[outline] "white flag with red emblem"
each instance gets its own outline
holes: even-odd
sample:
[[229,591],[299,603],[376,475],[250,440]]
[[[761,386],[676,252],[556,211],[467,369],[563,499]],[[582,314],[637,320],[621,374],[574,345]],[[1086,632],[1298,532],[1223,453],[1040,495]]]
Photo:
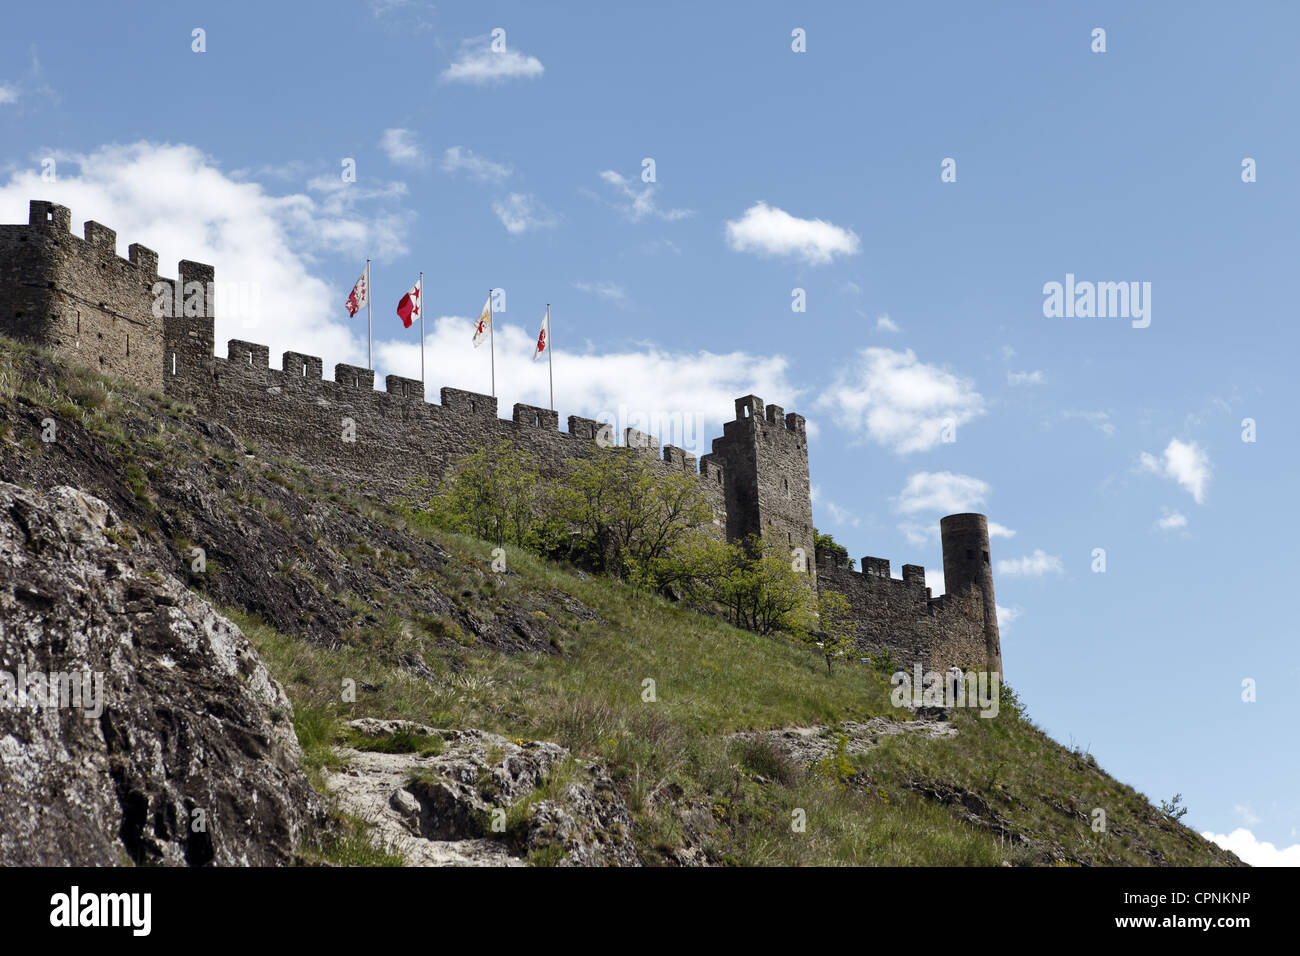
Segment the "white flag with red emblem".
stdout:
[[484,339],[488,337],[491,331],[491,297],[490,295],[477,320],[473,340],[474,347],[478,347]]
[[549,308],[541,324],[533,360],[535,361],[550,349],[549,333]]
[[346,302],[346,306],[350,317],[354,317],[361,309],[367,305],[369,300],[368,277],[368,270],[363,273],[354,286]]
[[402,320],[405,328],[410,328],[414,320],[421,318],[422,299],[421,301],[422,289],[422,281],[418,281],[402,298],[397,307],[397,313]]

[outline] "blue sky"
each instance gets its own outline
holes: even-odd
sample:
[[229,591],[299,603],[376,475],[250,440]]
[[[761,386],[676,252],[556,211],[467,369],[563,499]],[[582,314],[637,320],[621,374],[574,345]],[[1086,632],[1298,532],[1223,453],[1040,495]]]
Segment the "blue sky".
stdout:
[[[427,283],[429,384],[488,390],[487,356],[469,347],[469,323],[493,285],[507,290],[496,343],[500,401],[546,404],[546,374],[528,359],[545,303],[551,303],[559,413],[613,414],[636,426],[688,421],[683,442],[706,449],[736,397],[751,391],[809,417],[816,523],[859,555],[941,569],[936,519],[948,510],[983,510],[1003,533],[992,542],[1006,674],[1043,728],[1156,800],[1182,792],[1191,824],[1264,861],[1256,841],[1300,846],[1300,777],[1292,728],[1300,664],[1283,582],[1300,577],[1294,302],[1300,137],[1294,120],[1300,77],[1294,46],[1300,12],[1293,4],[891,4],[613,5],[431,4],[383,0],[285,8],[240,2],[139,5],[24,5],[8,12],[0,60],[0,222],[25,221],[27,199],[50,198],[118,230],[119,254],[134,240],[160,251],[167,276],[181,257],[205,261],[251,296],[239,316],[219,304],[218,342],[234,337],[365,364],[365,325],[341,307],[367,256],[374,258],[376,369],[419,376],[418,330],[403,331],[392,309],[422,269]],[[1150,320],[1045,317],[1044,284],[1077,280],[1150,283]],[[1092,571],[1094,548],[1106,549],[1106,573]],[[1242,182],[1244,158],[1255,159],[1257,182]],[[1106,52],[1092,52],[1094,28],[1106,30]],[[792,51],[793,29],[806,31],[806,53]],[[1256,421],[1257,441],[1242,442],[1244,418]],[[493,29],[505,29],[505,53],[491,50]],[[1256,681],[1256,702],[1241,701],[1244,679]],[[955,160],[956,182],[940,180],[946,158]]]

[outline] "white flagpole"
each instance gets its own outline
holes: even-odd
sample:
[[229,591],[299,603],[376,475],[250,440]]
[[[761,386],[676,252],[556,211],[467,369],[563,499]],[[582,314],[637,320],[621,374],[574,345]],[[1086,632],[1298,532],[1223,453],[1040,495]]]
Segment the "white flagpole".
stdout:
[[370,369],[373,371],[373,348],[372,325],[372,308],[371,306],[373,297],[371,285],[370,266],[371,261],[368,257],[366,265],[366,282],[367,302],[368,324],[368,353]]
[[488,311],[489,333],[490,342],[491,382],[491,393],[495,398],[494,346],[494,331],[495,321],[493,316],[492,303],[492,294],[493,290],[489,288]]
[[550,409],[554,411],[553,380],[553,367],[551,357],[553,349],[552,346],[552,334],[549,321],[550,307],[548,302],[546,313],[546,346],[548,358],[548,376],[550,387]]
[[424,355],[425,343],[424,313],[425,309],[423,293],[423,273],[421,272],[419,277],[418,284],[419,294],[418,294],[420,314],[421,334],[421,381],[423,385],[425,381],[425,359]]

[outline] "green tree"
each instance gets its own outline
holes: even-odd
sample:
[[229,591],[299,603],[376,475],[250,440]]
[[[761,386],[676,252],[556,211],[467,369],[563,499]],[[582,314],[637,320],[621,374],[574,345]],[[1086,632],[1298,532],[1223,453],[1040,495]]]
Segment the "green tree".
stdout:
[[810,628],[813,608],[812,593],[807,574],[796,570],[786,549],[774,543],[751,538],[739,543],[718,543],[704,547],[702,556],[691,566],[697,596],[702,596],[720,605],[733,624],[763,634],[780,631],[802,635]]
[[848,552],[846,548],[835,541],[832,535],[828,533],[823,533],[814,527],[814,543],[815,551],[820,551],[832,553],[838,555],[841,560],[845,562],[849,569],[853,569],[856,561],[848,556]]
[[828,590],[820,594],[818,601],[818,629],[807,633],[804,638],[806,642],[817,646],[825,660],[829,676],[832,672],[832,663],[835,658],[850,655],[854,646],[854,620],[851,607],[847,599],[840,593]]
[[646,455],[630,448],[614,448],[590,458],[571,461],[562,480],[550,489],[550,515],[577,537],[571,551],[584,557],[593,569],[649,588],[662,589],[680,581],[685,573],[678,553],[712,521],[712,512],[700,490],[698,480],[684,473],[663,473]]
[[507,544],[524,545],[539,519],[539,477],[534,458],[510,442],[502,441],[479,450],[457,461],[443,480],[439,493],[433,496],[418,511],[425,517],[446,528],[475,536],[498,545]]
[[1161,800],[1161,811],[1175,821],[1180,821],[1183,816],[1188,812],[1187,808],[1181,804],[1182,798],[1182,794],[1178,793],[1168,800]]

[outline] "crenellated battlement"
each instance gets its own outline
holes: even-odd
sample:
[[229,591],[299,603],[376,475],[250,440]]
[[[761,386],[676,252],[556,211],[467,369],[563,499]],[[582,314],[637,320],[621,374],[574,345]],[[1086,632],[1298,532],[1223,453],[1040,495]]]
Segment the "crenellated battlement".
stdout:
[[835,554],[814,552],[806,419],[751,394],[735,400],[735,413],[707,454],[698,457],[632,427],[617,436],[612,423],[571,415],[563,432],[555,410],[519,403],[502,419],[494,396],[448,387],[440,388],[438,402],[427,401],[424,382],[389,374],[377,391],[374,370],[340,362],[326,380],[322,357],[286,350],[272,369],[269,346],[240,339],[227,340],[224,358],[215,351],[216,287],[214,266],[189,260],[179,261],[175,280],[158,276],[159,254],[134,242],[124,260],[116,252],[117,232],[98,222],[85,221],[82,238],[72,234],[69,208],[34,199],[26,224],[0,225],[0,332],[40,343],[59,356],[191,403],[204,415],[222,422],[252,445],[299,459],[378,494],[404,491],[412,479],[439,478],[459,459],[499,441],[509,441],[532,453],[545,473],[558,478],[571,460],[599,455],[619,443],[657,462],[664,472],[696,475],[720,533],[734,541],[761,540],[787,547],[813,587],[844,593],[854,610],[859,644],[866,651],[887,647],[896,658],[936,665],[1001,662],[984,516],[952,515],[941,522],[947,594],[932,599],[922,565],[903,564],[901,579],[892,578],[889,560],[865,556],[856,572]]

